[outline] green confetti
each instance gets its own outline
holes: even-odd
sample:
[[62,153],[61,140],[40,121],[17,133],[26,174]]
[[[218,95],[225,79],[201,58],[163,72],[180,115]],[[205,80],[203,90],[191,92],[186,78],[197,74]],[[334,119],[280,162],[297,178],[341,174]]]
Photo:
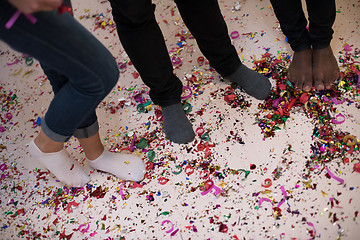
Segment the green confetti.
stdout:
[[155,157],[155,152],[151,150],[148,152],[148,155],[149,161],[153,161]]
[[136,147],[142,149],[146,148],[148,145],[148,143],[146,139],[145,138],[141,138],[143,139],[140,139],[139,143],[136,144]]
[[166,211],[161,213],[160,214],[160,215],[164,215],[165,216],[170,214],[170,212]]

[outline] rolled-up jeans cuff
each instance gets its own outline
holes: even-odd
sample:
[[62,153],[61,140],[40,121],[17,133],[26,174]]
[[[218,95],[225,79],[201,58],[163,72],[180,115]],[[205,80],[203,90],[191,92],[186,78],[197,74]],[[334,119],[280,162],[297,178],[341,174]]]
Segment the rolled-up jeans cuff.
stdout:
[[77,138],[79,139],[88,138],[96,134],[99,130],[99,126],[98,121],[95,121],[94,123],[87,127],[78,129],[76,130],[75,131],[73,135]]
[[45,119],[42,119],[41,124],[41,128],[45,135],[51,139],[56,142],[65,142],[69,140],[71,136],[67,136],[61,135],[57,133],[56,133],[49,128],[46,123]]
[[[98,121],[95,121],[94,123],[87,127],[75,130],[74,134],[73,135],[79,139],[86,138],[90,137],[96,134],[99,130],[99,128]],[[42,130],[45,134],[47,136],[51,139],[57,142],[64,142],[68,141],[71,137],[72,136],[66,136],[56,133],[49,128],[46,123],[45,119],[43,119],[43,121],[41,123],[41,128]]]

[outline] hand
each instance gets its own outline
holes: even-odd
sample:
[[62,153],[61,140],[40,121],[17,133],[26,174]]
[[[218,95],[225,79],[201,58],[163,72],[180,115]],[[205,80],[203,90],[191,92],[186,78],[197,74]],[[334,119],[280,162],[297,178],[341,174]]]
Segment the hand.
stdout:
[[63,0],[8,0],[10,4],[11,4],[23,13],[25,14],[29,14],[40,11],[49,11],[54,10],[61,6],[63,2]]

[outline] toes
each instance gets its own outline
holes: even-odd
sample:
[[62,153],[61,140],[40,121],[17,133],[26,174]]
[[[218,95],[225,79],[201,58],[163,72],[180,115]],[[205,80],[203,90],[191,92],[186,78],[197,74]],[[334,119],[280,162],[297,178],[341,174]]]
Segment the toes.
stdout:
[[333,82],[333,78],[327,78],[324,82],[325,88],[329,90],[330,88],[331,90],[334,80]]
[[310,92],[312,87],[309,85],[304,85],[302,89],[304,92]]
[[313,59],[314,65],[313,69],[315,88],[318,90],[331,89],[333,84],[335,80],[339,78],[340,73],[336,58],[334,56],[330,46],[328,47],[323,49],[315,50],[313,55]]
[[312,87],[312,80],[313,82],[312,75],[312,53],[310,49],[307,50],[299,52],[295,52],[293,60],[290,65],[288,75],[290,80],[293,81],[297,89],[307,92],[311,91]]
[[320,75],[316,76],[314,76],[314,83],[316,90],[320,90],[320,91],[325,89],[324,80],[324,76],[322,75],[318,76]]
[[300,76],[301,80],[300,81],[300,85],[299,85],[304,92],[310,92],[312,88],[313,84],[312,74],[305,74]]

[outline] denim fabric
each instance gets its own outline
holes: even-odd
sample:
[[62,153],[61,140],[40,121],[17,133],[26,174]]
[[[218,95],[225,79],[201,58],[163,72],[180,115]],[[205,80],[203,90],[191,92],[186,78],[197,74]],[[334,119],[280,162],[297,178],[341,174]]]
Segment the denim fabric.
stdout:
[[42,121],[42,129],[48,137],[55,141],[62,142],[66,141],[72,136],[84,138],[94,135],[98,130],[97,118],[95,110],[98,105],[117,83],[119,75],[117,64],[109,51],[90,33],[68,13],[58,15],[57,11],[36,13],[32,15],[38,19],[34,25],[22,14],[10,29],[5,29],[4,25],[12,16],[16,10],[6,1],[0,0],[0,39],[16,50],[27,54],[35,58],[39,61],[53,88],[54,96]]
[[[182,82],[174,75],[172,66],[162,33],[158,25],[154,15],[155,7],[151,0],[109,0],[111,4],[113,17],[116,24],[118,33],[121,43],[140,75],[145,84],[150,87],[150,97],[154,103],[164,107],[180,102],[180,98],[182,91]],[[227,27],[219,8],[217,0],[177,0],[176,3],[183,19],[185,23],[195,38],[201,51],[209,61],[211,66],[223,76],[228,76],[235,72],[241,64],[235,48],[231,43],[228,33]]]
[[301,0],[270,0],[283,32],[286,36],[291,47],[295,51],[300,51],[308,49],[312,47],[314,49],[321,49],[329,46],[332,38],[333,32],[332,26],[335,20],[336,13],[335,0],[306,0],[307,9],[309,17],[309,30],[306,29],[308,21],[306,19],[303,10]]

